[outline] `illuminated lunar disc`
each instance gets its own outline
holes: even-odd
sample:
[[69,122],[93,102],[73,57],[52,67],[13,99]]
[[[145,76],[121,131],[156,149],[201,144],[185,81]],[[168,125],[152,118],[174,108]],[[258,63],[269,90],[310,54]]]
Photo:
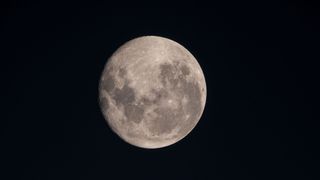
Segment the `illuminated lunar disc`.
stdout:
[[166,38],[154,36],[144,36],[129,41],[120,47],[108,60],[101,76],[99,87],[99,93],[100,107],[107,122],[113,131],[121,138],[125,141],[133,145],[144,148],[159,148],[171,145],[177,142],[186,136],[197,124],[203,112],[206,99],[206,85],[204,75],[200,66],[194,56],[186,49],[178,43]]

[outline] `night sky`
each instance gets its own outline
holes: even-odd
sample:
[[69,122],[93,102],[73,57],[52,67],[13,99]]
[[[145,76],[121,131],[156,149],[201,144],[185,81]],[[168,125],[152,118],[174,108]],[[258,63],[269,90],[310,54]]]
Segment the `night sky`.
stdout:
[[[315,4],[301,1],[269,1],[263,2],[224,1],[198,5],[195,1],[182,6],[177,3],[170,3],[149,1],[140,4],[102,1],[75,2],[39,1],[1,1],[0,48],[1,105],[0,128],[0,179],[42,180],[99,179],[211,179],[215,180],[286,179],[315,179],[319,168],[319,126],[317,121],[319,84],[319,19],[316,14],[319,9]],[[135,147],[124,142],[109,128],[103,117],[98,104],[98,85],[101,74],[108,57],[121,45],[131,39],[145,35],[156,35],[166,37],[178,42],[187,48],[197,59],[203,70],[207,84],[207,101],[203,115],[197,126],[186,138],[171,146],[162,149],[148,150]]]

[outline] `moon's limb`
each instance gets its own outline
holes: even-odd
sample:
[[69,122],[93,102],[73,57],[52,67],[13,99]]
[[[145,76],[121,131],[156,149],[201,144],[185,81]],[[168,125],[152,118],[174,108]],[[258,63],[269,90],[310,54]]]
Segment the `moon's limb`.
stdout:
[[102,75],[99,89],[100,105],[103,113],[108,123],[114,132],[118,134],[122,139],[131,144],[139,147],[148,148],[158,148],[170,145],[184,138],[195,126],[199,120],[204,109],[206,97],[206,85],[204,76],[200,66],[197,61],[188,50],[179,44],[171,40],[165,38],[153,36],[146,36],[131,40],[119,48],[110,58],[107,63]]

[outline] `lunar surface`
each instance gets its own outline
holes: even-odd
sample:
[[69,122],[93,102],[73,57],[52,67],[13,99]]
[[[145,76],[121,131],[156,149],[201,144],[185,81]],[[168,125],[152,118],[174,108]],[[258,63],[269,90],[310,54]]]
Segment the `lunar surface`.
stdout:
[[99,85],[99,99],[102,112],[107,122],[113,131],[121,138],[130,144],[143,148],[153,149],[168,146],[177,142],[189,134],[199,121],[204,109],[206,98],[206,85],[204,76],[201,68],[194,56],[188,50],[178,43],[166,38],[155,36],[144,36],[129,41],[120,47],[108,60],[102,74]]

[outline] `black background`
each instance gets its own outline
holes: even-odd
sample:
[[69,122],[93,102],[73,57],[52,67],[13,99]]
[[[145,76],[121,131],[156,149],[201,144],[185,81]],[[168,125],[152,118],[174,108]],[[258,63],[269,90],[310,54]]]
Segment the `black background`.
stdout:
[[[167,179],[316,179],[318,164],[319,127],[316,120],[318,99],[319,69],[319,20],[316,14],[318,10],[317,4],[300,1],[253,2],[233,1],[212,2],[205,4],[184,2],[184,6],[178,3],[149,1],[141,3],[112,2],[104,1],[73,2],[41,1],[9,1],[1,4],[1,94],[2,109],[0,129],[1,145],[1,179]],[[97,99],[99,78],[108,57],[122,44],[131,39],[143,35],[160,35],[174,40],[185,46],[198,60],[203,69],[207,84],[207,103],[202,117],[195,129],[184,139],[169,147],[153,150],[140,149],[125,143],[108,128],[100,111]]]

